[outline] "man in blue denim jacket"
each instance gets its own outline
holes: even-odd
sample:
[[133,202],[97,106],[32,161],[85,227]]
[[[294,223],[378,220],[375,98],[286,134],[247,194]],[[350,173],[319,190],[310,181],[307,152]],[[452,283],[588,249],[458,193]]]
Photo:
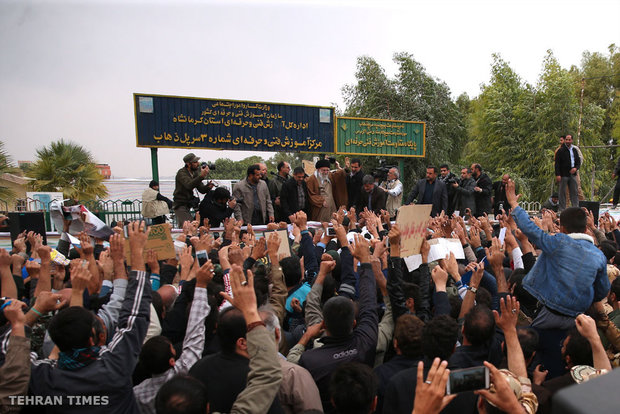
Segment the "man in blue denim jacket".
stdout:
[[[606,259],[602,252],[595,246],[591,237],[586,234],[586,213],[578,208],[569,208],[560,213],[560,234],[549,235],[533,223],[525,211],[518,206],[518,198],[515,194],[514,182],[510,181],[506,190],[508,202],[512,208],[512,214],[518,227],[542,252],[534,266],[523,280],[523,286],[545,306],[538,315],[536,319],[543,317],[548,321],[540,328],[557,328],[566,329],[565,323],[571,320],[573,324],[576,316],[586,311],[592,304],[605,298],[609,291],[610,287],[606,269]],[[533,326],[537,325],[539,321],[534,321]]]

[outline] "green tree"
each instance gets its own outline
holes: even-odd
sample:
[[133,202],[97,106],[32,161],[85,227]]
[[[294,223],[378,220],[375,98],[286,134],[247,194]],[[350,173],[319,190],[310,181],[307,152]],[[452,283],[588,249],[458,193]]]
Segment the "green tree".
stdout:
[[[0,141],[0,175],[7,173],[15,173],[17,169],[12,166],[11,159],[9,155],[6,151],[4,147],[4,143]],[[15,199],[15,194],[9,187],[0,186],[0,199],[7,201]]]
[[83,200],[88,200],[107,196],[107,188],[102,184],[103,178],[99,172],[89,151],[77,144],[61,139],[50,144],[49,146],[37,149],[37,159],[31,168],[31,176],[36,179],[32,183],[32,188],[37,191],[62,191],[65,197]]
[[[471,139],[466,147],[466,159],[470,162],[481,162],[495,177],[509,172],[520,184],[526,200],[544,201],[554,189],[554,151],[558,145],[558,136],[569,133],[576,137],[579,115],[579,105],[574,74],[561,67],[552,52],[548,51],[543,63],[543,69],[535,87],[523,82],[513,69],[499,56],[495,54],[490,84],[483,86],[481,94],[471,103],[470,132]],[[581,130],[582,141],[592,145],[602,145],[600,135],[605,111],[597,103],[584,103]],[[585,158],[581,173],[583,190],[586,194],[592,189],[588,174],[599,154],[593,151],[582,149]]]
[[236,162],[226,158],[218,158],[215,162],[216,167],[215,171],[210,172],[208,178],[211,179],[235,179],[239,180],[245,178],[246,176],[247,169],[250,165],[265,162],[260,156],[252,156]]
[[[530,162],[530,154],[536,150],[532,146],[533,127],[535,120],[533,115],[534,97],[534,89],[529,85],[524,83],[515,71],[498,55],[493,55],[494,61],[491,70],[491,79],[489,84],[483,85],[481,94],[475,99],[470,102],[469,134],[471,138],[465,146],[465,157],[466,165],[475,162],[480,163],[493,177],[509,172],[512,177],[518,179],[521,191],[528,195],[531,183],[521,178],[521,172],[527,168],[535,169],[543,166],[539,163]],[[541,170],[534,173],[540,174]]]
[[[405,186],[411,188],[416,180],[407,178],[423,175],[426,165],[457,161],[460,155],[462,144],[466,139],[465,116],[451,98],[450,90],[446,84],[434,78],[426,72],[425,68],[408,53],[396,53],[392,59],[399,66],[395,79],[389,79],[384,70],[373,58],[365,56],[358,58],[356,73],[356,84],[345,85],[342,90],[346,108],[344,112],[348,116],[387,119],[393,119],[426,122],[426,158],[405,158],[405,170],[401,176],[405,179]],[[361,157],[365,172],[369,172],[378,166],[379,157]],[[396,164],[397,160],[386,158],[388,164]]]

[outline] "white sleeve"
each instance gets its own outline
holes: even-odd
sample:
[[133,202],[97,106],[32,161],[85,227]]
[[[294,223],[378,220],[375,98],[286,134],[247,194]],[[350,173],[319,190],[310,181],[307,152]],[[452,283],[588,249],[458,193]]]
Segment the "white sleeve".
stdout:
[[524,267],[523,261],[522,258],[522,252],[520,248],[516,247],[517,248],[513,249],[511,253],[514,266],[514,269],[523,269]]
[[401,182],[398,182],[394,188],[390,190],[388,190],[388,194],[395,197],[401,194],[403,190],[403,186]]

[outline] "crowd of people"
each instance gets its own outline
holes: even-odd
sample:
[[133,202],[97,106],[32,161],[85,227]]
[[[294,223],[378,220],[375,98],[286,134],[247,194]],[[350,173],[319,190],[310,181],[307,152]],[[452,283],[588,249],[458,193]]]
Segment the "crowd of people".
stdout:
[[[79,243],[70,243],[68,219],[55,249],[43,244],[42,236],[31,232],[19,235],[11,252],[0,250],[0,412],[283,413],[550,413],[558,391],[610,372],[620,362],[620,251],[620,231],[613,217],[605,215],[597,222],[590,211],[575,207],[543,210],[542,218],[532,218],[520,208],[514,182],[507,175],[494,185],[478,163],[463,169],[459,180],[446,165],[427,168],[426,178],[419,180],[405,202],[430,203],[433,209],[420,250],[419,266],[412,266],[401,257],[401,230],[392,222],[404,197],[399,170],[391,168],[384,183],[364,173],[359,159],[346,160],[344,169],[327,159],[316,162],[316,171],[308,177],[302,168],[280,163],[276,177],[268,180],[266,165],[252,165],[231,192],[202,183],[210,171],[191,153],[179,173],[172,205],[183,229],[175,239],[176,258],[162,260],[144,247],[150,230],[143,220],[117,226],[107,242],[79,233]],[[458,260],[453,253],[431,262],[428,254],[435,238],[458,238],[465,257]],[[456,371],[476,367],[489,373],[489,381],[457,391]],[[161,198],[153,182],[148,195],[153,202],[170,203]],[[57,251],[71,260],[64,264],[54,259]],[[275,230],[290,230],[290,237],[283,240]],[[261,236],[252,225],[267,225]],[[208,195],[195,201],[194,189]],[[322,222],[319,227],[308,226],[308,220]]]
[[[154,182],[143,194],[143,216],[160,221],[164,216],[159,214],[172,204],[179,228],[192,217],[191,211],[199,212],[215,226],[219,226],[226,217],[233,216],[247,224],[262,225],[272,222],[290,222],[291,215],[298,211],[304,211],[311,221],[327,222],[339,206],[354,207],[358,212],[366,208],[376,213],[386,209],[393,220],[403,203],[404,187],[397,167],[389,168],[385,176],[364,172],[360,158],[346,159],[344,168],[333,158],[321,159],[315,163],[315,170],[309,175],[300,165],[291,172],[290,163],[283,161],[279,162],[273,178],[269,178],[267,165],[261,162],[248,167],[246,177],[237,182],[231,192],[224,188],[215,188],[213,182],[204,183],[210,171],[206,163],[199,164],[200,158],[191,153],[183,158],[185,165],[177,172],[173,202],[152,190]],[[479,217],[488,214],[500,215],[508,206],[505,193],[506,184],[511,178],[509,173],[494,183],[477,162],[462,169],[458,178],[447,164],[426,167],[426,176],[415,183],[404,204],[432,204],[431,216],[435,217],[443,212],[450,216],[455,212]],[[568,199],[573,207],[579,206],[579,201],[584,200],[579,177],[579,169],[584,159],[580,149],[572,144],[572,135],[560,136],[560,144],[554,154],[555,179],[560,189],[544,202],[544,208],[559,212],[566,208]],[[614,193],[614,207],[620,193],[620,183]],[[620,165],[614,171],[613,178],[619,177]],[[201,202],[197,193],[205,194]],[[146,205],[148,214],[144,216]]]

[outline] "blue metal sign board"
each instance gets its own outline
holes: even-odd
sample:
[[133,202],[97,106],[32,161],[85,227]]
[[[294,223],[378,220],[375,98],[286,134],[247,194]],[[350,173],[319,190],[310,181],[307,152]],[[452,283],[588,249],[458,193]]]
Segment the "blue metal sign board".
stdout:
[[301,152],[334,153],[334,108],[273,103],[226,100],[139,94],[134,94],[137,146],[156,148],[179,148],[287,152]]

